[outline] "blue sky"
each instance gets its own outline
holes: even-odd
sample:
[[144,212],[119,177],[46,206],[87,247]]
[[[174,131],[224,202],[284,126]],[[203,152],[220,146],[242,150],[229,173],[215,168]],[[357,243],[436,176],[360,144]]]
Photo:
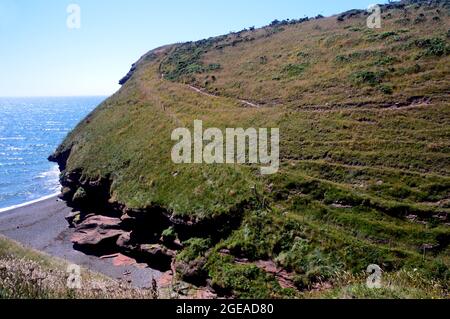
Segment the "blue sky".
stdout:
[[[387,1],[361,0],[224,0],[220,1],[206,0],[129,0],[125,1],[113,0],[0,0],[0,96],[65,96],[88,95],[110,95],[119,88],[117,82],[129,69],[131,64],[150,49],[166,44],[200,39],[240,30],[246,27],[266,25],[275,19],[298,18],[320,14],[330,15],[354,8],[366,8],[374,2],[382,3]],[[73,2],[81,7],[81,29],[67,29],[67,6]]]

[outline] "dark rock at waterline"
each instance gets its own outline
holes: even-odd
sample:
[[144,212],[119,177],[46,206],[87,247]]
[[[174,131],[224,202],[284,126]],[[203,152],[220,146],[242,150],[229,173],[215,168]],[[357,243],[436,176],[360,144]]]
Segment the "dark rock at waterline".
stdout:
[[66,201],[71,200],[73,197],[74,193],[72,189],[68,187],[62,187],[61,192],[58,197],[63,200]]
[[57,163],[61,172],[65,170],[66,169],[67,161],[69,157],[71,152],[71,148],[69,148],[64,151],[60,152],[56,152],[48,157],[49,162],[53,162]]

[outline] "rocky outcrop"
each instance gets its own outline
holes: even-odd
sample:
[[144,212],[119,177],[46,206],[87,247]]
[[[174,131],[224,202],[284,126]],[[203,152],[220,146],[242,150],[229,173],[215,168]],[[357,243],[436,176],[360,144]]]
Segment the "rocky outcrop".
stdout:
[[[108,256],[121,256],[117,263],[128,262],[132,260],[139,264],[144,264],[164,272],[171,272],[173,276],[178,275],[180,279],[198,286],[207,286],[206,257],[201,257],[189,262],[181,261],[176,259],[177,252],[183,249],[183,242],[188,239],[201,236],[208,236],[214,240],[219,240],[228,234],[240,224],[244,207],[236,207],[234,211],[211,219],[199,219],[195,217],[183,216],[176,216],[163,207],[153,206],[138,209],[129,207],[113,200],[111,193],[112,178],[105,176],[94,179],[87,179],[81,169],[63,170],[60,179],[62,190],[60,197],[75,210],[65,217],[70,227],[75,228],[71,239],[76,249],[85,253],[101,257]],[[70,151],[50,157],[62,168],[66,169]]]
[[131,78],[134,73],[136,69],[136,64],[133,64],[129,72],[119,81],[119,85],[123,85]]
[[67,162],[71,152],[72,148],[71,147],[62,151],[58,150],[53,154],[48,157],[49,162],[53,162],[57,163],[61,172],[65,170],[66,168]]
[[115,242],[118,237],[124,232],[117,229],[99,229],[88,229],[84,230],[78,229],[73,235],[71,240],[77,247],[89,246],[89,248],[94,248],[91,246],[111,246],[106,244]]
[[71,240],[75,247],[81,250],[101,255],[108,251],[113,251],[118,238],[126,232],[120,228],[120,219],[103,216],[94,215],[85,219],[85,220],[76,226],[76,230],[72,236]]
[[207,275],[207,271],[205,270],[206,258],[204,257],[200,257],[196,259],[188,262],[180,260],[174,262],[174,267],[176,271],[181,277],[182,280],[195,284],[200,286],[206,284]]

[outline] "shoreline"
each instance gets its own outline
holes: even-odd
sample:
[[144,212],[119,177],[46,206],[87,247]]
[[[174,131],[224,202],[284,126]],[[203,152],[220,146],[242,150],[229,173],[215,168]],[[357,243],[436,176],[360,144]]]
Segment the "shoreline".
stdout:
[[51,199],[58,196],[60,193],[59,191],[49,195],[47,195],[40,198],[23,203],[10,206],[2,208],[0,208],[0,213],[3,213],[14,210],[18,208],[21,208],[29,206],[46,200]]
[[21,244],[25,247],[31,248],[62,259],[100,273],[112,278],[129,282],[135,287],[140,288],[147,288],[152,287],[152,279],[158,280],[162,277],[163,273],[155,269],[135,263],[131,264],[125,264],[115,265],[113,258],[100,258],[99,256],[89,255],[74,249],[71,239],[75,229],[69,227],[65,217],[73,211],[65,202],[61,200],[55,195],[50,195],[43,198],[31,202],[20,204],[13,208],[7,208],[0,215],[0,234]]

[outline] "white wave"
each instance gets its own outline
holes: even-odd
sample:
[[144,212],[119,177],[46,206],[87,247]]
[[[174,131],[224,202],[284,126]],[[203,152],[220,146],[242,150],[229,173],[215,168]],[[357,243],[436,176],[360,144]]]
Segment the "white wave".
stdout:
[[51,169],[45,172],[43,172],[36,176],[36,178],[44,178],[53,179],[59,180],[59,176],[60,172],[58,167],[57,165],[53,165]]
[[5,149],[8,151],[20,151],[27,150],[25,149],[27,148],[19,147],[10,146]]
[[14,209],[28,206],[45,200],[55,197],[60,193],[58,192],[53,193],[55,194],[48,195],[35,200],[30,201],[25,203],[11,206],[3,208],[0,208],[0,213],[3,213]]
[[25,137],[0,137],[0,140],[25,140]]

